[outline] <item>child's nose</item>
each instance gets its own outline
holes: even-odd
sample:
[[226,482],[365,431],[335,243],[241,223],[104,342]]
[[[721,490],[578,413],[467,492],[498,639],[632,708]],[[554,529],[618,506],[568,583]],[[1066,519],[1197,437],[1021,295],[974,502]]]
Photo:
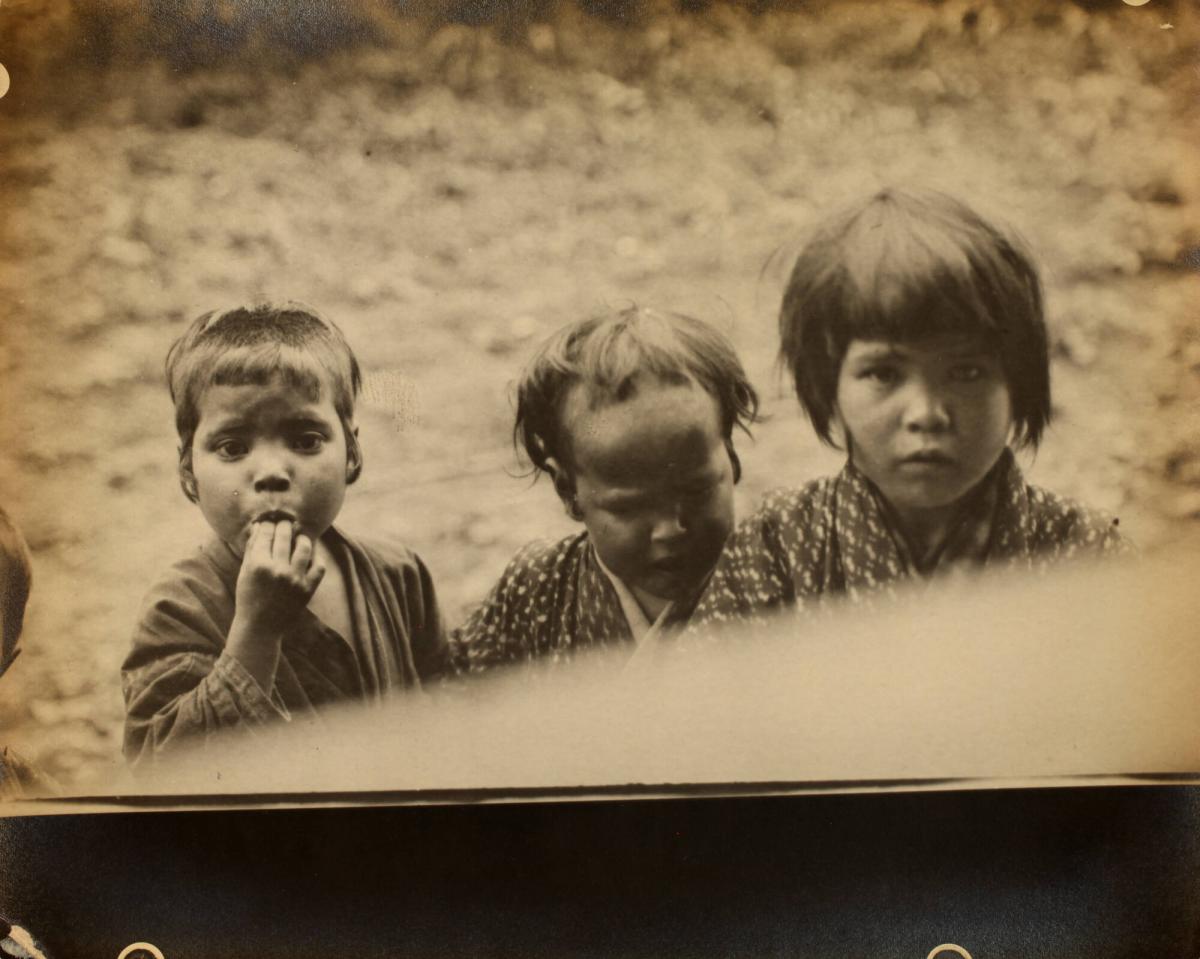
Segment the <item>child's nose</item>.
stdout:
[[652,540],[656,542],[670,541],[683,535],[687,532],[685,517],[681,506],[675,505],[660,511],[655,518],[651,533]]
[[949,428],[951,421],[949,408],[945,398],[940,391],[931,385],[917,382],[910,387],[904,410],[905,419],[904,424],[907,429],[916,431],[939,432]]
[[254,487],[256,492],[278,492],[287,490],[290,486],[291,480],[290,470],[286,457],[281,451],[269,450],[264,450],[256,457],[254,477]]

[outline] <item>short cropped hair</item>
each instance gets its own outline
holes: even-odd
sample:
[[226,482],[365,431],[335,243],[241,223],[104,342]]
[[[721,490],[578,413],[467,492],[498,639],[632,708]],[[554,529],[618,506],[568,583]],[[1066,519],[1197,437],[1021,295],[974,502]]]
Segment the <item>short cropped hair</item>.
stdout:
[[797,394],[818,436],[830,446],[839,372],[852,339],[911,341],[932,335],[959,333],[980,336],[999,358],[1011,396],[1017,443],[1036,448],[1051,414],[1048,344],[1040,279],[1030,253],[1015,235],[1002,231],[955,198],[939,192],[886,189],[823,221],[808,239],[791,270],[780,312],[780,357],[792,373]]
[[328,385],[334,406],[342,422],[353,467],[347,482],[353,482],[361,470],[361,454],[352,427],[355,403],[362,386],[361,370],[353,351],[337,326],[308,307],[293,302],[212,311],[199,316],[168,351],[165,367],[167,383],[175,409],[175,423],[180,442],[181,483],[188,499],[197,500],[191,472],[192,446],[199,420],[199,407],[204,391],[212,386],[266,385],[277,378],[316,397]]
[[23,630],[24,616],[32,582],[32,569],[28,547],[19,529],[6,513],[0,508],[0,605],[3,611],[3,633],[0,637],[0,676],[5,672],[19,654],[19,641]]
[[602,401],[621,402],[636,393],[638,376],[650,376],[669,383],[696,383],[718,401],[722,432],[733,463],[735,482],[740,476],[740,464],[731,444],[735,425],[747,432],[758,416],[758,398],[729,339],[706,323],[683,314],[634,306],[564,326],[544,343],[526,367],[518,385],[514,443],[523,448],[535,470],[549,472],[548,459],[570,463],[570,438],[564,429],[563,416],[567,396],[576,385],[583,385]]

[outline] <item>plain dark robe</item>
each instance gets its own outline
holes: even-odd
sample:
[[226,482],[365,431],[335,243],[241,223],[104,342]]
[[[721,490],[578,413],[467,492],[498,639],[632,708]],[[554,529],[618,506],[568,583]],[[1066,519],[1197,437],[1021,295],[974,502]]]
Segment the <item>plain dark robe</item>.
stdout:
[[249,729],[313,712],[324,705],[348,701],[381,702],[398,689],[419,689],[422,683],[449,672],[448,654],[436,598],[428,571],[416,555],[402,546],[356,541],[331,528],[324,538],[346,581],[353,635],[343,638],[306,608],[293,632],[285,637],[273,689],[263,690],[235,658],[223,652],[235,610],[235,588],[241,560],[215,537],[195,554],[173,565],[148,595],[122,673],[126,710],[124,754],[132,764],[144,761],[175,747],[233,727]]

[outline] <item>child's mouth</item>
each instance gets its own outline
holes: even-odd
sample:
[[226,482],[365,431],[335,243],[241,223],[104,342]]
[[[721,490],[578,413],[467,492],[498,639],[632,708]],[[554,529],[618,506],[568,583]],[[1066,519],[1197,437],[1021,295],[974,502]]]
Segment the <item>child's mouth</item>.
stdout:
[[949,455],[939,450],[926,450],[911,454],[902,458],[901,465],[929,466],[948,466],[953,465],[954,461]]
[[688,569],[688,558],[683,554],[654,561],[649,565],[655,573],[677,579],[685,575]]
[[285,510],[273,509],[261,513],[254,517],[254,522],[260,522],[277,523],[285,521],[295,523],[296,519],[295,515]]
[[654,587],[649,591],[665,599],[682,600],[694,595],[707,579],[706,575],[698,574],[694,557],[681,556],[657,561],[650,564],[648,582],[654,582]]

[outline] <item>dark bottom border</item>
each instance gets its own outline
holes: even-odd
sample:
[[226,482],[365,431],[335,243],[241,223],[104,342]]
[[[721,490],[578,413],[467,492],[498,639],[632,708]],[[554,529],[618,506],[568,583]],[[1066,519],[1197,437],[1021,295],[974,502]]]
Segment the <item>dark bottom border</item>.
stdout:
[[0,910],[38,935],[53,956],[115,958],[130,941],[152,941],[170,959],[236,956],[520,956],[524,957],[885,956],[924,958],[939,943],[956,942],[977,959],[1005,956],[1144,956],[1193,958],[1200,955],[1200,786],[1135,786],[867,794],[296,809],[41,816],[0,821]]

